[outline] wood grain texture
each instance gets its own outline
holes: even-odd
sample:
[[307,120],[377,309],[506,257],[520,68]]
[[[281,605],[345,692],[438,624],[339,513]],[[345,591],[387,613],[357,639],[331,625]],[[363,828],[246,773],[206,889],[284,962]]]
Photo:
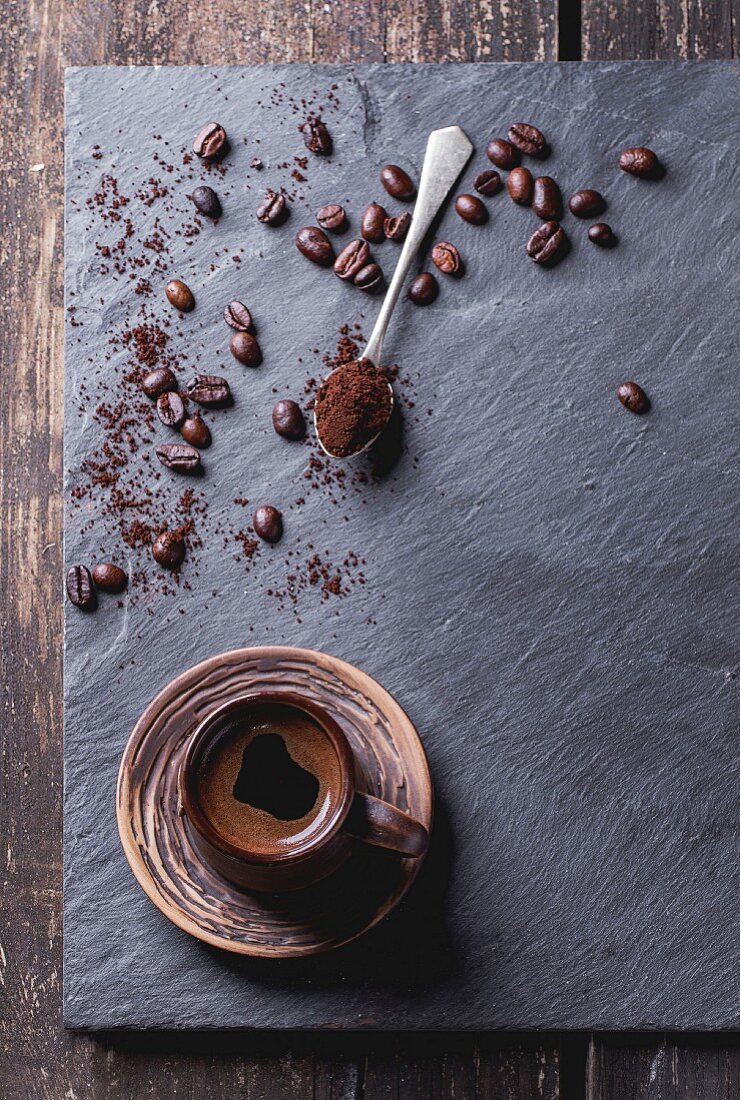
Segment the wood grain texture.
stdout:
[[[507,0],[376,0],[360,5],[348,0],[224,1],[208,6],[134,0],[6,0],[0,44],[0,69],[6,93],[0,147],[5,173],[0,195],[2,233],[0,370],[6,394],[0,409],[0,676],[2,681],[0,823],[2,842],[0,973],[0,1097],[11,1099],[221,1097],[265,1098],[458,1097],[720,1097],[738,1097],[738,1051],[727,1039],[714,1044],[660,1039],[592,1041],[585,1076],[574,1048],[549,1036],[530,1042],[436,1036],[400,1044],[368,1037],[282,1036],[273,1039],[217,1036],[79,1036],[61,1028],[61,579],[62,353],[62,75],[64,65],[242,63],[272,61],[534,60],[555,58],[559,42],[574,50],[571,26],[558,36],[556,0],[514,5]],[[583,58],[734,56],[733,2],[584,0],[581,16]],[[579,9],[561,0],[561,14],[572,21]]]
[[735,56],[733,0],[632,0],[627,4],[615,3],[611,0],[583,0],[582,7],[583,60],[660,59],[721,59]]

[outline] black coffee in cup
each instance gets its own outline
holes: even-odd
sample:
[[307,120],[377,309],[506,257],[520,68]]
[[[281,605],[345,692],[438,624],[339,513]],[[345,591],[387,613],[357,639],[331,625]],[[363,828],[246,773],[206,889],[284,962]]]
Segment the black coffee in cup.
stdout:
[[197,772],[197,796],[203,813],[220,836],[234,845],[268,857],[301,846],[319,835],[337,807],[342,788],[342,774],[339,759],[330,737],[310,715],[286,704],[271,702],[252,706],[247,711],[235,713],[202,755]]

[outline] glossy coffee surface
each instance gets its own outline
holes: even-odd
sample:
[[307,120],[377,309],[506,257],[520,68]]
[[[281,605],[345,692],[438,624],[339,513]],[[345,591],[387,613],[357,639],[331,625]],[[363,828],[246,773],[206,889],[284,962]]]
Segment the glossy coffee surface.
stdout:
[[331,740],[318,723],[306,713],[282,703],[263,703],[238,712],[225,723],[221,732],[204,751],[198,766],[196,781],[197,798],[208,821],[222,838],[242,849],[262,856],[279,855],[303,846],[322,833],[337,810],[342,784],[340,763]]

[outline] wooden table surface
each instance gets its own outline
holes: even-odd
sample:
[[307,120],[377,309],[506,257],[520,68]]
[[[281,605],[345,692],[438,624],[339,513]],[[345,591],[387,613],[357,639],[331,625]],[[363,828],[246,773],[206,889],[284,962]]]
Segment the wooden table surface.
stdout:
[[0,792],[0,1096],[4,1099],[227,1097],[356,1100],[498,1097],[505,1098],[729,1098],[740,1097],[740,1049],[732,1036],[620,1035],[586,1034],[399,1036],[347,1035],[83,1035],[65,1032],[61,1026],[62,602],[62,328],[63,68],[72,64],[207,64],[306,61],[354,62],[728,58],[734,55],[732,0],[505,0],[219,0],[215,3],[151,0],[5,0],[0,52],[6,97],[2,128],[0,339],[0,576],[2,788]]

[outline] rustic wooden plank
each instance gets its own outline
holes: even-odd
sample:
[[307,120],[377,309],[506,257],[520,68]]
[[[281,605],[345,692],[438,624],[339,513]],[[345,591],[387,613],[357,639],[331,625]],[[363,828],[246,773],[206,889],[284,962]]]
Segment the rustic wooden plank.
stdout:
[[675,1038],[671,1053],[672,1070],[676,1100],[737,1100],[740,1095],[740,1040],[726,1036],[717,1036],[698,1039]]
[[633,1100],[665,1100],[673,1094],[667,1090],[671,1087],[671,1076],[670,1053],[663,1036],[635,1038],[603,1036],[592,1041],[587,1068],[587,1100],[616,1100],[627,1095]]
[[559,1043],[554,1038],[540,1040],[524,1037],[517,1040],[489,1036],[479,1042],[477,1054],[477,1097],[494,1097],[498,1100],[515,1100],[526,1097],[532,1100],[559,1100],[562,1094],[565,1100],[578,1100],[560,1090],[561,1060]]
[[582,0],[582,36],[583,58],[589,60],[700,58],[722,59],[735,56],[732,3],[728,0],[633,0],[628,4],[616,4],[609,0]]
[[740,1044],[729,1036],[668,1038],[646,1035],[629,1038],[619,1035],[601,1037],[592,1044],[588,1067],[587,1100],[618,1100],[625,1096],[640,1100],[736,1100],[740,1095]]
[[369,1046],[364,1059],[361,1096],[366,1100],[437,1100],[448,1097],[473,1098],[477,1095],[477,1066],[475,1037],[468,1035],[425,1036],[398,1036],[379,1039]]
[[502,61],[551,60],[557,57],[557,5],[555,0],[533,0],[525,4],[512,4],[504,0],[398,0],[386,25],[386,48],[388,61]]

